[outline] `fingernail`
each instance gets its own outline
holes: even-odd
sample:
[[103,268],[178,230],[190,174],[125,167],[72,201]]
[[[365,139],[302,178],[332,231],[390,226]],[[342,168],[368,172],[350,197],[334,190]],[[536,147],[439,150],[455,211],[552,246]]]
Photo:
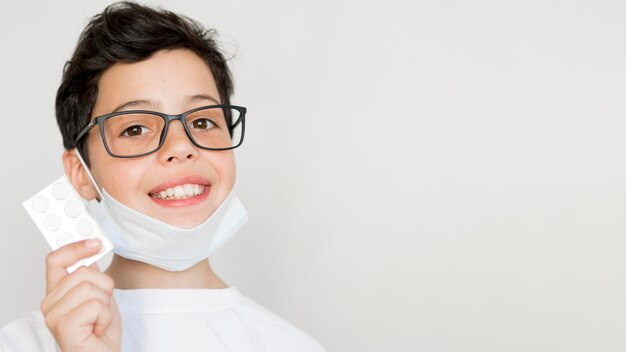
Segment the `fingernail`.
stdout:
[[92,239],[90,239],[85,241],[85,247],[88,248],[92,248],[96,247],[100,245],[100,240],[96,238]]

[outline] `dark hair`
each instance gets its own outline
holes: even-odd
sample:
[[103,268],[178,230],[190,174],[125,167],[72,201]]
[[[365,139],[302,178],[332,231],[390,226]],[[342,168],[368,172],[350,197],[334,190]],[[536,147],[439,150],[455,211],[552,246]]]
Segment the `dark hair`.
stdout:
[[77,147],[87,163],[88,159],[85,138],[75,145],[75,139],[78,134],[89,122],[98,94],[98,82],[104,71],[117,63],[131,63],[145,60],[158,51],[168,49],[186,48],[200,56],[208,66],[215,80],[222,104],[229,104],[233,89],[232,78],[224,57],[220,51],[215,40],[215,31],[206,29],[196,21],[163,9],[156,9],[128,1],[111,4],[100,14],[93,16],[81,34],[71,59],[65,63],[62,80],[57,92],[55,107],[57,122],[62,135],[64,148],[69,149]]

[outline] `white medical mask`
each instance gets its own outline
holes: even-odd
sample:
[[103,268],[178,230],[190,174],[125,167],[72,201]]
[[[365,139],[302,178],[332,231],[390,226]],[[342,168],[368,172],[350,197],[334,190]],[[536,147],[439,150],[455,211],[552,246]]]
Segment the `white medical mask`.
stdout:
[[91,214],[114,244],[113,252],[125,258],[140,261],[170,271],[181,271],[189,268],[207,258],[232,237],[248,220],[247,212],[236,195],[234,187],[224,201],[207,220],[193,228],[187,229],[174,226],[158,220],[126,206],[115,199],[104,190],[100,190],[77,150],[76,153],[88,175],[101,197],[101,201],[95,200],[88,201],[88,207]]

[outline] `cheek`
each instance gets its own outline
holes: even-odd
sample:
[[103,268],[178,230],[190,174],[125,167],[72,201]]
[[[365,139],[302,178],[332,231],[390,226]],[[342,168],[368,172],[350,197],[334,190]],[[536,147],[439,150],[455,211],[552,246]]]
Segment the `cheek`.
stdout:
[[[144,173],[142,165],[145,163],[137,163],[138,160],[128,159],[123,159],[111,157],[102,146],[96,146],[90,150],[91,172],[98,185],[117,200],[128,206],[132,206],[140,200],[132,192],[138,190],[141,176]],[[119,181],[123,178],[123,182]]]
[[220,154],[215,158],[213,158],[213,162],[219,174],[221,186],[224,196],[228,194],[232,188],[236,178],[236,166],[235,159],[233,151],[227,151]]
[[99,188],[106,188],[108,193],[108,186],[105,182],[110,178],[107,174],[108,168],[102,166],[108,164],[108,157],[110,157],[104,148],[98,135],[92,135],[89,137],[87,147],[88,147],[89,169],[93,177]]

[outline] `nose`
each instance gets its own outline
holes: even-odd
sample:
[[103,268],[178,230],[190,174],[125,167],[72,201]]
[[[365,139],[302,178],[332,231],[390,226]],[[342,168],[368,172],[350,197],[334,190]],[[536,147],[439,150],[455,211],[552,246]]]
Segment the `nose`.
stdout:
[[187,160],[192,160],[198,157],[198,149],[189,138],[185,131],[181,121],[173,121],[169,125],[164,142],[159,152],[159,160],[162,162],[179,162]]

